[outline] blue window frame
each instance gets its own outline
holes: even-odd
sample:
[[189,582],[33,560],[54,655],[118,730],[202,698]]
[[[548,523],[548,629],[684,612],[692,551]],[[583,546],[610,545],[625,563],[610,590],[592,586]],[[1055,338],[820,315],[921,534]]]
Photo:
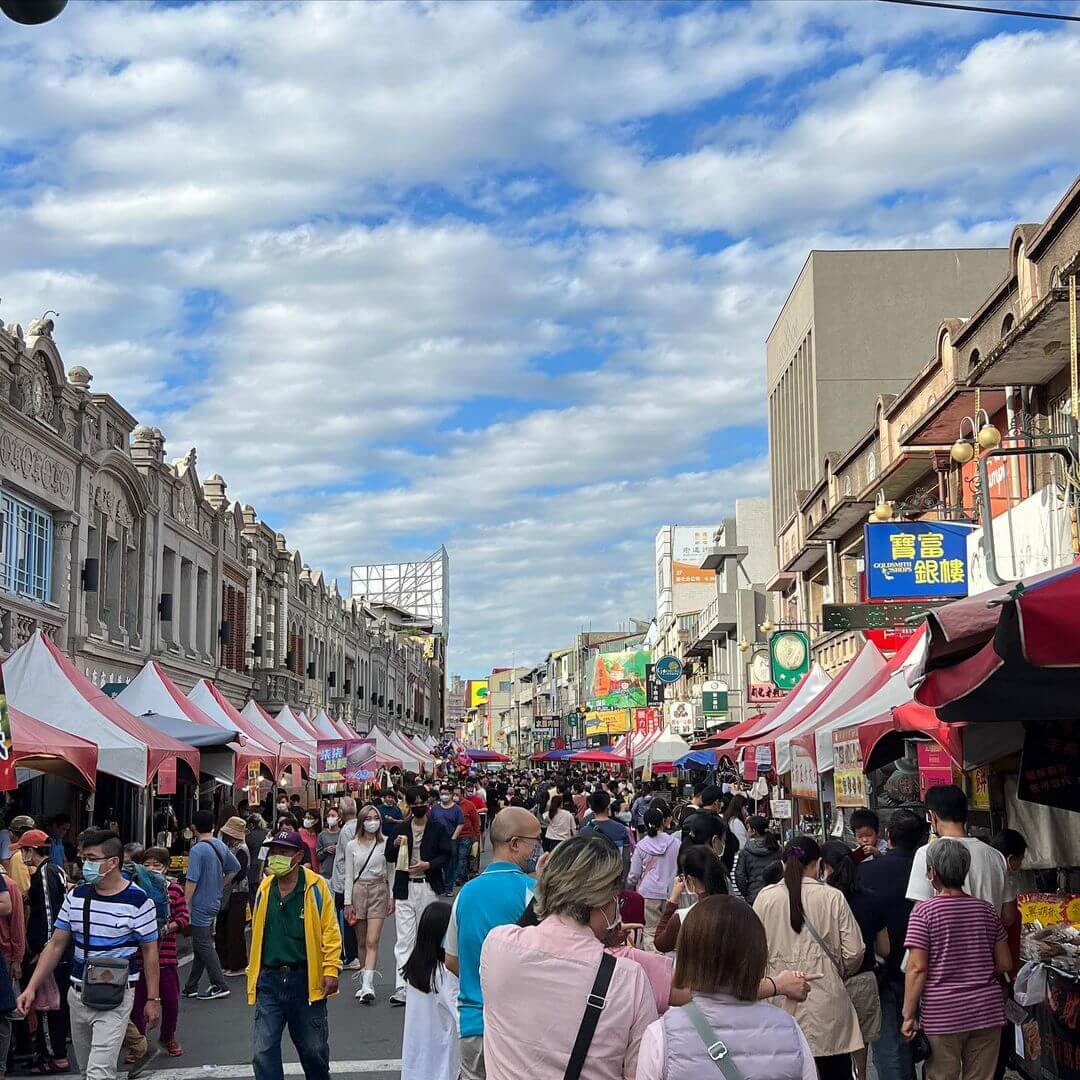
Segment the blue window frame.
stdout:
[[0,494],[0,509],[3,515],[3,552],[2,585],[6,591],[44,602],[51,600],[51,570],[53,531],[52,516],[34,506],[5,492]]

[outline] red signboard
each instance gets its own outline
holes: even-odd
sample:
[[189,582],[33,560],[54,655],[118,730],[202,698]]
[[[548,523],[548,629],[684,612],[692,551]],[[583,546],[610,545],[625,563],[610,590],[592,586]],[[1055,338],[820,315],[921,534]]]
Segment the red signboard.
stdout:
[[918,743],[917,748],[917,756],[920,785],[920,799],[924,801],[929,788],[934,786],[949,785],[954,782],[952,761],[943,749],[928,743]]
[[175,756],[171,756],[163,760],[157,772],[157,795],[171,795],[177,793],[177,760]]
[[634,725],[637,732],[647,735],[660,730],[662,726],[662,710],[654,707],[634,708]]
[[868,640],[876,645],[881,652],[889,654],[894,653],[900,649],[910,637],[914,636],[918,629],[917,625],[882,628],[866,629],[862,632]]
[[788,692],[770,683],[764,684],[751,683],[748,687],[747,696],[748,702],[752,704],[768,704],[777,702],[783,699]]

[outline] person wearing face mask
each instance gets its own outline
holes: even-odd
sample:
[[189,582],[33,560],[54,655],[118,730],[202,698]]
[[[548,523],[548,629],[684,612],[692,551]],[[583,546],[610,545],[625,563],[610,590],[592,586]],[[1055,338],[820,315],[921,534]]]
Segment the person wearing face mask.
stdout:
[[357,953],[357,942],[354,934],[345,933],[344,916],[344,909],[346,898],[345,857],[348,844],[357,835],[356,801],[350,795],[339,798],[338,807],[340,831],[338,837],[330,883],[333,894],[339,922],[339,929],[343,942],[344,969],[349,970],[358,970],[361,966]]
[[645,1030],[658,1016],[653,990],[644,968],[630,959],[605,953],[604,941],[620,922],[619,890],[623,871],[622,857],[612,843],[602,836],[580,835],[563,842],[548,857],[536,884],[536,912],[541,921],[535,926],[500,926],[489,932],[481,952],[480,979],[484,1002],[484,1063],[487,1080],[516,1080],[524,1075],[540,1080],[562,1080],[575,1058],[580,1064],[580,1080],[632,1080],[636,1073],[638,1052]]
[[347,846],[345,857],[345,879],[348,890],[344,912],[345,920],[355,934],[358,953],[363,955],[361,986],[354,996],[363,1004],[374,1004],[375,995],[373,986],[380,938],[384,920],[395,913],[395,903],[391,893],[390,864],[386,858],[385,839],[382,830],[382,819],[377,807],[369,803],[362,807],[358,815],[359,831]]
[[406,998],[406,983],[401,971],[413,951],[417,924],[425,908],[445,891],[445,876],[453,857],[449,833],[439,821],[432,820],[429,813],[429,795],[423,787],[413,786],[407,792],[409,814],[386,843],[386,860],[396,870],[404,865],[405,871],[399,892],[396,877],[394,891],[396,932],[395,955],[396,989],[390,1000],[392,1006],[404,1006]]
[[[157,911],[153,900],[121,874],[123,845],[115,832],[89,828],[80,837],[83,883],[65,896],[55,923],[54,933],[40,954],[31,977],[16,1002],[20,1012],[29,1014],[40,987],[74,945],[71,963],[71,986],[67,995],[72,1044],[82,1075],[107,1080],[117,1076],[117,1060],[128,1026],[140,973],[145,978],[146,994],[144,1018],[147,1029],[154,1029],[161,1019]],[[87,959],[86,920],[92,918],[94,946],[89,955],[90,964],[98,957],[127,962],[126,988],[114,1008],[90,1008],[82,998]],[[120,974],[112,967],[109,974]]]
[[451,786],[443,785],[439,791],[439,804],[432,807],[430,813],[432,820],[437,821],[447,830],[451,840],[451,859],[445,875],[443,896],[451,897],[457,876],[458,860],[458,841],[464,831],[465,821],[461,807],[454,802]]
[[284,830],[270,837],[267,862],[268,875],[262,880],[252,906],[251,956],[247,973],[248,1004],[255,1006],[253,1067],[255,1080],[282,1080],[281,1037],[287,1025],[306,1080],[330,1080],[330,1058],[326,1000],[337,993],[341,966],[341,939],[332,894],[326,881],[319,873],[301,865],[305,843],[296,831]]
[[492,860],[482,872],[462,887],[454,903],[444,945],[446,967],[459,978],[459,1023],[461,1038],[461,1073],[463,1080],[481,1080],[484,1076],[484,1002],[480,982],[481,950],[488,935],[495,927],[517,923],[532,898],[535,882],[529,875],[535,869],[540,852],[541,830],[536,818],[529,811],[518,808],[506,808],[496,814],[491,823]]
[[239,863],[240,871],[226,879],[222,894],[221,908],[216,921],[215,946],[225,977],[237,977],[245,974],[247,963],[247,954],[245,934],[246,914],[248,899],[248,865],[249,853],[246,843],[246,823],[238,816],[229,818],[220,828],[220,838]]
[[305,864],[317,870],[320,866],[318,856],[318,836],[321,826],[320,818],[316,811],[309,809],[303,812],[302,823],[299,832],[305,846],[306,852]]
[[332,808],[327,812],[325,826],[319,833],[317,839],[316,852],[318,860],[316,866],[322,874],[328,880],[332,879],[334,861],[340,832],[340,819],[338,811]]

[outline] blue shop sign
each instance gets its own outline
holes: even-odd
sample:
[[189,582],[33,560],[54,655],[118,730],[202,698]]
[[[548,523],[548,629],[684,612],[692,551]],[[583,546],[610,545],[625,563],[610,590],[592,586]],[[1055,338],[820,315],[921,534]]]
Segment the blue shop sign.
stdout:
[[870,523],[865,526],[866,591],[869,599],[908,599],[962,597],[968,594],[967,538],[972,525],[939,522]]

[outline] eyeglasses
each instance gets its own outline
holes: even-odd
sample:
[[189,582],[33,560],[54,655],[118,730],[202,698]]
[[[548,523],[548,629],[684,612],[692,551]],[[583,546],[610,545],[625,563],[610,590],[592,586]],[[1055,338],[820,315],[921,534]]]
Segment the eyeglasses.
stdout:
[[533,836],[528,836],[522,835],[510,837],[508,842],[512,842],[515,840],[522,840],[529,841],[533,843],[539,842],[542,838],[540,834]]

